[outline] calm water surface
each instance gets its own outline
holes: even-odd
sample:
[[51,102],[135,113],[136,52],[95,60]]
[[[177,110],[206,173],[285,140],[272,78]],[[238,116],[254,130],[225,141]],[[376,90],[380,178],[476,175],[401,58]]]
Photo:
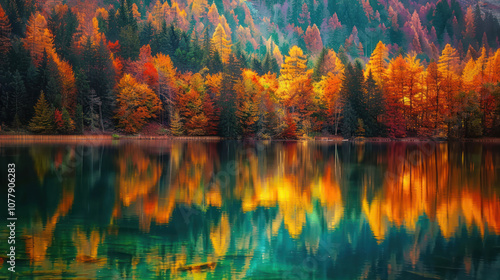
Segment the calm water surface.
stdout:
[[[500,279],[500,145],[427,143],[341,144],[294,142],[121,142],[107,143],[39,144],[0,143],[0,166],[2,178],[6,178],[7,163],[15,162],[17,175],[16,198],[17,233],[16,254],[16,272],[13,277],[8,273],[6,259],[8,229],[3,225],[0,230],[0,256],[3,260],[0,277],[18,279],[376,279]],[[6,224],[6,199],[2,199],[0,219]],[[1,195],[7,196],[7,182],[3,179]]]

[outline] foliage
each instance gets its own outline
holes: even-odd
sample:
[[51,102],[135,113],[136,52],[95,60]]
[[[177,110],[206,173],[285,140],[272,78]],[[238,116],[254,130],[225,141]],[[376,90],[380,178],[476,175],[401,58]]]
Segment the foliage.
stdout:
[[52,132],[54,127],[54,114],[47,101],[45,98],[45,94],[42,92],[34,108],[35,109],[35,113],[29,125],[30,130],[37,133],[47,134]]
[[118,120],[118,127],[123,129],[126,133],[135,133],[142,128],[148,119],[156,117],[156,113],[161,109],[161,103],[159,99],[147,85],[138,83],[135,78],[128,74],[126,74],[120,81],[117,86],[117,104],[116,117]]
[[[27,123],[35,133],[82,133],[85,129],[105,131],[117,127],[129,133],[136,133],[151,120],[171,129],[173,135],[219,135],[227,137],[277,137],[294,138],[319,132],[355,136],[423,137],[427,136],[472,137],[495,134],[500,116],[496,87],[500,80],[499,22],[485,6],[463,6],[461,1],[391,1],[389,5],[370,0],[350,1],[264,1],[258,5],[240,1],[216,1],[196,0],[183,3],[176,1],[119,1],[115,4],[49,1],[45,3],[16,1],[2,1],[0,15],[0,122],[17,127]],[[42,121],[45,111],[40,107],[48,107],[54,127]],[[37,97],[32,93],[45,92],[43,106],[35,106]]]

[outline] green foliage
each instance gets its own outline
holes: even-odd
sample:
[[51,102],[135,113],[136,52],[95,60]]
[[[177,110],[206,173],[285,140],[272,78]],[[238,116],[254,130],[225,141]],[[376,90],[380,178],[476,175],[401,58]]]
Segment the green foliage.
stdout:
[[456,98],[459,105],[456,113],[451,121],[452,129],[452,136],[457,137],[462,137],[469,138],[478,137],[482,136],[482,127],[481,123],[482,115],[479,105],[479,101],[477,96],[475,92],[471,91],[467,93],[461,91]]
[[343,118],[341,130],[342,130],[342,135],[346,138],[350,138],[354,136],[358,125],[356,112],[355,111],[352,106],[350,102],[349,102],[345,104],[343,111]]
[[41,92],[39,99],[35,106],[35,114],[31,121],[29,125],[29,129],[34,132],[39,133],[45,134],[52,133],[54,129],[54,111],[50,108],[48,103],[43,92]]
[[63,128],[63,133],[69,134],[70,133],[74,132],[75,128],[75,124],[70,115],[66,109],[67,108],[63,108],[62,111],[62,117],[64,125]]
[[83,121],[84,119],[83,114],[83,110],[81,105],[79,103],[76,108],[75,119],[75,132],[79,134],[83,133],[84,125]]
[[385,113],[385,103],[382,91],[373,78],[371,70],[364,84],[365,98],[364,98],[366,105],[366,116],[364,120],[364,126],[366,130],[366,136],[375,137],[379,136],[383,136],[384,129],[383,125],[379,121],[379,117]]

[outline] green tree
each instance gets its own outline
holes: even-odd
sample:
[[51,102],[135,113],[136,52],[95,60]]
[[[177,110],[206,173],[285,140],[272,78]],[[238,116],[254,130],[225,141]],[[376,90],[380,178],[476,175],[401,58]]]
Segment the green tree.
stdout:
[[385,102],[383,96],[382,90],[377,84],[372,75],[371,71],[370,71],[364,85],[366,105],[366,118],[364,122],[365,127],[366,131],[366,135],[372,137],[379,136],[383,136],[383,127],[379,120],[379,116],[383,115],[385,111]]
[[81,105],[79,104],[77,104],[75,116],[75,127],[76,133],[80,133],[79,134],[83,133],[84,124],[83,121],[84,117],[83,116],[83,110]]
[[75,128],[75,124],[73,120],[71,118],[69,112],[65,109],[67,108],[63,108],[62,111],[63,128],[63,132],[67,134],[74,132]]
[[219,125],[222,136],[230,138],[236,138],[238,134],[238,120],[236,114],[237,109],[236,98],[236,94],[234,87],[240,76],[241,70],[239,63],[232,53],[229,57],[229,61],[223,74],[222,86],[218,104],[220,109],[220,121]]
[[45,134],[53,132],[54,124],[54,114],[47,101],[45,98],[45,95],[42,91],[39,99],[34,108],[35,110],[35,114],[31,121],[29,125],[29,129],[34,132],[39,133],[43,133]]

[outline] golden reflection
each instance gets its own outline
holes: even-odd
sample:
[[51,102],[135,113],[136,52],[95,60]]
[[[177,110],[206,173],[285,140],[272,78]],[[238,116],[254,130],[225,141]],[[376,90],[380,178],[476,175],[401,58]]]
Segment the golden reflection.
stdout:
[[100,258],[98,256],[98,248],[100,244],[104,241],[104,236],[102,235],[95,229],[91,230],[89,234],[77,227],[73,234],[73,238],[74,244],[77,250],[76,261],[84,263],[97,263],[102,266],[106,263],[106,259]]
[[30,261],[38,264],[46,259],[47,249],[52,245],[54,231],[59,220],[67,214],[73,205],[74,197],[74,180],[68,179],[63,180],[62,197],[53,215],[44,223],[40,217],[36,217],[31,226],[31,229],[27,229],[24,236],[26,247],[26,253],[29,257]]
[[[397,144],[389,151],[387,159],[388,171],[382,189],[376,192],[375,197],[368,201],[365,191],[362,208],[371,229],[379,242],[383,240],[387,231],[391,225],[414,232],[419,219],[426,216],[437,223],[443,237],[447,239],[455,236],[462,225],[466,226],[469,231],[475,226],[484,237],[486,227],[491,233],[500,234],[499,228],[500,212],[499,194],[491,188],[481,188],[481,186],[493,186],[495,179],[491,151],[486,150],[484,154],[484,163],[477,162],[478,158],[464,158],[462,154],[458,157],[448,151],[449,146],[438,143],[433,151],[415,150],[409,150],[405,144]],[[484,164],[484,168],[478,168]]]
[[225,255],[228,249],[231,236],[231,231],[229,221],[227,215],[223,214],[219,223],[217,226],[212,225],[210,232],[210,239],[216,256],[221,256]]
[[122,149],[117,160],[118,167],[117,182],[119,189],[120,198],[124,206],[128,206],[138,198],[147,194],[155,187],[156,187],[162,173],[162,165],[147,156],[142,149],[138,148],[133,145],[128,145]]

